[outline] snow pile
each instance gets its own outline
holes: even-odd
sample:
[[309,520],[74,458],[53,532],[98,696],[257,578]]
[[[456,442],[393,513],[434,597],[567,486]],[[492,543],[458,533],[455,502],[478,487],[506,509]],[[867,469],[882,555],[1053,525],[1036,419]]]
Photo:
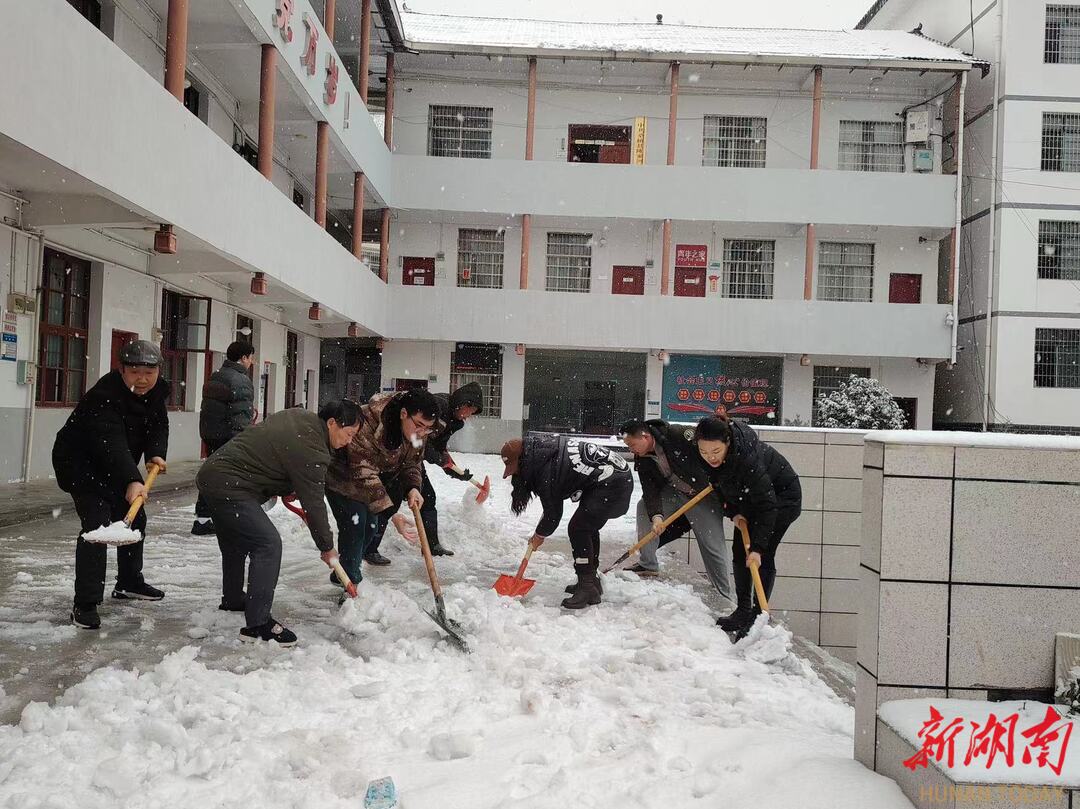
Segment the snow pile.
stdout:
[[[746,639],[733,646],[692,587],[620,573],[605,577],[604,604],[576,614],[560,610],[563,586],[573,579],[569,550],[553,538],[534,554],[528,575],[538,583],[526,599],[500,598],[490,587],[499,573],[515,571],[540,511],[535,501],[519,519],[509,513],[509,486],[497,484],[485,508],[467,507],[455,480],[434,474],[432,481],[440,496],[440,540],[457,554],[436,560],[449,616],[461,622],[473,654],[459,653],[425,613],[434,603],[418,550],[390,531],[381,549],[394,560],[389,568],[366,568],[359,598],[340,606],[302,523],[279,507],[270,513],[282,533],[285,556],[274,613],[301,637],[293,650],[241,645],[235,635],[243,616],[216,611],[219,561],[212,542],[198,551],[189,537],[177,538],[169,570],[194,577],[204,605],[189,616],[198,644],[183,647],[150,666],[98,668],[51,704],[30,703],[16,725],[0,727],[0,807],[132,806],[356,809],[370,780],[392,775],[407,809],[485,809],[505,806],[657,809],[728,806],[909,809],[897,786],[853,761],[853,714],[791,650],[791,633],[762,619]],[[634,541],[633,511],[604,530],[605,548],[622,550]],[[469,467],[496,474],[499,458],[470,455]]]
[[117,546],[138,543],[142,538],[141,533],[130,528],[121,520],[83,534],[84,541]]

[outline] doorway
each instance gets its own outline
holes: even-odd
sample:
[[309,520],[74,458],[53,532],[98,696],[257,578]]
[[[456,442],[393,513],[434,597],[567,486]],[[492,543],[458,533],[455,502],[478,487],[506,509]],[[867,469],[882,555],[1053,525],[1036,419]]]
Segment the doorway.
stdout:
[[645,268],[641,266],[613,266],[612,281],[612,294],[644,295]]
[[138,335],[132,332],[117,330],[112,330],[111,349],[111,359],[110,370],[118,370],[120,365],[120,352],[125,345],[138,339]]
[[525,430],[531,430],[611,436],[622,422],[632,417],[641,417],[645,411],[646,353],[536,349],[530,348],[526,354],[523,402],[526,408]]
[[631,164],[631,140],[632,126],[592,125],[569,125],[568,150],[568,162],[619,164]]
[[403,267],[402,282],[403,286],[434,286],[435,278],[435,258],[403,257]]

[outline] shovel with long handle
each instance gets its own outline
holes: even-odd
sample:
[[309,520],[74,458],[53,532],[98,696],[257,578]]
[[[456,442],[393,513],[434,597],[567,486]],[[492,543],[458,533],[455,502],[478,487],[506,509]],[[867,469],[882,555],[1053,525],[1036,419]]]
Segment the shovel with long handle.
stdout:
[[442,591],[437,574],[419,507],[413,504],[409,506],[414,516],[422,553],[435,601],[435,612],[426,611],[429,616],[446,632],[452,642],[460,649],[465,652],[469,651],[467,643],[459,633],[460,627],[452,620],[446,616]]
[[[480,504],[486,501],[490,495],[491,485],[489,476],[485,476],[484,480],[482,483],[474,477],[469,479],[469,483],[480,489],[476,497],[476,502]],[[452,464],[449,468],[459,476],[463,474],[463,470]]]
[[152,486],[161,470],[161,467],[156,464],[150,464],[150,468],[146,479],[144,483],[144,493],[138,497],[132,502],[128,511],[123,520],[125,526],[129,528],[143,506]]
[[149,471],[145,481],[143,493],[133,500],[123,520],[82,534],[82,538],[87,542],[118,547],[138,543],[143,539],[142,533],[130,527],[144,505],[151,487],[162,469],[156,464],[149,464]]
[[[358,595],[358,591],[355,583],[353,583],[341,565],[339,559],[335,556],[331,566],[349,597],[355,599]],[[291,495],[282,497],[282,502],[285,507],[302,519],[302,520],[307,525],[307,518],[306,511],[300,506],[296,505],[294,496]]]
[[[660,533],[675,521],[696,505],[714,490],[711,484],[703,489],[662,522]],[[647,544],[658,536],[658,531],[651,530],[626,552],[603,571],[604,575],[608,573],[632,556],[637,553]]]
[[[769,613],[769,608],[767,599],[760,576],[759,567],[758,563],[751,563],[750,567],[752,576],[753,583],[759,607],[764,612]],[[750,536],[747,521],[743,516],[739,515],[735,520],[736,528],[741,532],[746,557],[749,558],[751,551]]]

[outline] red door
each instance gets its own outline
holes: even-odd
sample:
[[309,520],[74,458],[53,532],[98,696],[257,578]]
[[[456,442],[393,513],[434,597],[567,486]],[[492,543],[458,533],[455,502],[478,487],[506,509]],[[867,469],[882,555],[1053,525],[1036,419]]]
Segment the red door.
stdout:
[[889,298],[889,303],[912,303],[917,304],[921,302],[921,288],[922,276],[918,274],[890,273]]
[[641,266],[614,266],[612,277],[612,294],[644,295],[645,268]]
[[706,268],[675,268],[675,274],[674,291],[676,296],[693,297],[706,297]]
[[408,286],[434,286],[434,280],[435,262],[434,258],[403,257],[403,269],[402,284]]
[[138,334],[114,329],[112,332],[111,353],[111,362],[110,369],[115,370],[119,369],[120,363],[120,352],[123,347],[134,340],[138,339]]

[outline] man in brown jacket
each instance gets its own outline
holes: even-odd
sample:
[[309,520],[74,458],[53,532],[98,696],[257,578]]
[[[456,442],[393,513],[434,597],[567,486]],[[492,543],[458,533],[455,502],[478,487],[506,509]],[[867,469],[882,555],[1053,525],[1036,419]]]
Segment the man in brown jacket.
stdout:
[[[327,497],[338,526],[338,549],[342,566],[353,582],[362,581],[362,561],[366,544],[375,533],[379,515],[397,508],[387,488],[391,483],[405,493],[409,506],[422,507],[422,462],[425,438],[431,433],[438,416],[438,405],[432,394],[422,389],[413,389],[402,393],[377,395],[360,408],[361,428],[346,448],[334,454],[327,476]],[[331,581],[338,584],[336,575],[331,574]]]

